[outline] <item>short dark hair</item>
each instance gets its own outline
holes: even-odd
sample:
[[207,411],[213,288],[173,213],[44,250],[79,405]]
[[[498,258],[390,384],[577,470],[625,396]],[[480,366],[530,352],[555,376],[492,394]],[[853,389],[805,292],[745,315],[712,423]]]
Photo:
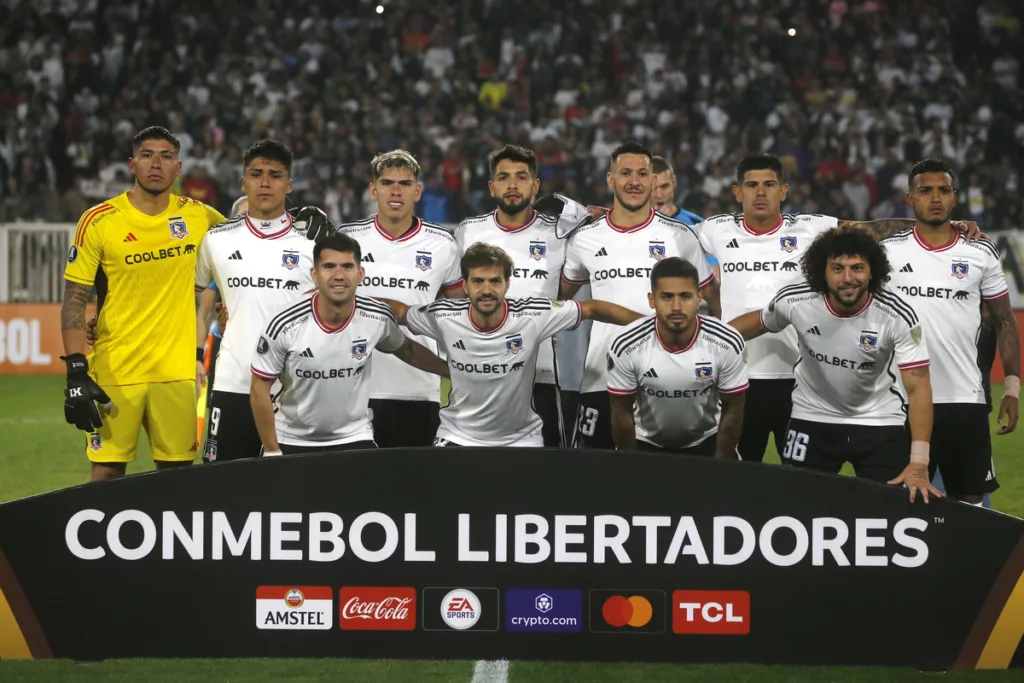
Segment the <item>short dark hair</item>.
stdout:
[[469,247],[461,258],[460,267],[463,280],[468,280],[470,269],[491,266],[501,266],[506,280],[510,280],[512,276],[514,265],[512,258],[505,251],[499,247],[480,242],[476,242]]
[[736,171],[736,184],[741,186],[744,181],[745,175],[748,171],[760,170],[771,170],[775,172],[780,183],[784,181],[783,172],[783,168],[780,160],[773,155],[765,153],[757,153],[745,157],[737,164]]
[[243,156],[243,168],[247,168],[254,159],[261,158],[281,163],[290,174],[294,156],[291,150],[283,143],[277,140],[271,139],[262,139],[250,146]]
[[652,172],[655,174],[659,174],[667,171],[674,176],[674,171],[671,165],[665,157],[661,156],[652,156]]
[[653,155],[647,147],[634,140],[629,140],[622,143],[613,150],[610,157],[610,164],[614,165],[618,158],[624,154],[638,154],[646,156],[649,159],[653,159]]
[[927,173],[947,173],[950,177],[955,190],[956,184],[956,177],[951,167],[942,158],[933,157],[919,161],[913,166],[908,178],[908,190],[913,188],[915,178],[920,175]]
[[314,266],[320,265],[322,252],[327,249],[348,253],[352,253],[357,265],[362,262],[361,248],[359,242],[347,234],[338,232],[320,238],[316,240],[313,252]]
[[811,243],[802,259],[802,270],[807,283],[817,292],[823,294],[827,293],[826,267],[829,259],[840,256],[860,256],[868,262],[871,272],[869,287],[870,293],[876,293],[890,280],[891,267],[885,250],[870,233],[860,227],[842,226],[833,228],[821,234]]
[[536,154],[533,150],[521,146],[506,144],[503,148],[490,156],[489,161],[490,176],[494,176],[499,162],[505,160],[523,163],[527,164],[530,174],[536,178],[538,171],[538,162]]
[[650,278],[652,292],[656,290],[658,283],[661,279],[674,277],[690,279],[694,282],[695,287],[699,290],[700,278],[699,271],[690,261],[677,257],[669,257],[661,260],[656,263],[652,269]]
[[142,143],[148,140],[164,140],[172,144],[175,153],[180,153],[180,142],[178,138],[166,128],[161,126],[149,126],[139,131],[132,139],[132,148],[133,154],[137,153],[141,147]]

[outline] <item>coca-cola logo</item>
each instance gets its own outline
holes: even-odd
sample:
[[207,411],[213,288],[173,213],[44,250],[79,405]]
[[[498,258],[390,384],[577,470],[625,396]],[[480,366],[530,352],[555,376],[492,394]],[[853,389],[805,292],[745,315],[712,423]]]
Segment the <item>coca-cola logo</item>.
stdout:
[[340,612],[339,617],[339,627],[344,630],[414,630],[416,626],[416,590],[411,587],[383,587],[349,586],[340,588],[339,597]]

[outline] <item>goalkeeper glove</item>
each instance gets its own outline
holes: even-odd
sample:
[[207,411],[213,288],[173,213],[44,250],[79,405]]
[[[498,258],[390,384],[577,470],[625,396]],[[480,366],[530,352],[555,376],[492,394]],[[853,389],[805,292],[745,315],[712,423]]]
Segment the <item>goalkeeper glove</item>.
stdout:
[[561,239],[565,238],[576,229],[595,220],[586,207],[561,194],[556,193],[539,198],[534,205],[534,209],[543,215],[556,218],[556,236]]
[[307,206],[299,209],[293,213],[293,229],[303,234],[310,240],[315,240],[335,233],[336,229],[328,216],[319,208],[312,206]]
[[81,430],[88,432],[96,431],[103,425],[97,402],[106,410],[112,407],[112,401],[88,374],[88,363],[84,354],[72,354],[60,358],[66,362],[67,370],[67,379],[64,408],[66,421]]

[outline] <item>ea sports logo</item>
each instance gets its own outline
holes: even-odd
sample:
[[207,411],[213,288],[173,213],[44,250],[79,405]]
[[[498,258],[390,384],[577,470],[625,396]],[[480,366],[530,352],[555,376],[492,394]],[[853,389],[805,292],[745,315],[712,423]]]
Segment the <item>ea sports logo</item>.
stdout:
[[301,607],[305,601],[305,597],[301,591],[297,589],[291,589],[286,594],[284,599],[287,605],[291,608],[295,609]]
[[607,623],[614,627],[623,627],[628,626],[636,628],[646,626],[651,620],[653,613],[653,608],[651,603],[647,598],[635,595],[628,598],[616,594],[605,601],[602,608],[602,616]]
[[447,593],[442,601],[440,608],[442,618],[449,627],[459,630],[469,629],[479,621],[481,613],[481,603],[477,595],[471,591],[463,589],[456,589]]

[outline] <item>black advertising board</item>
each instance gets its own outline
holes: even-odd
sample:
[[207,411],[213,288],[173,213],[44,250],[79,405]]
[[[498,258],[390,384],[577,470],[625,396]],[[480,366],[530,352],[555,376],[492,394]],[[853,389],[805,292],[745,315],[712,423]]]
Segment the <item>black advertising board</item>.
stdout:
[[433,449],[322,454],[200,466],[87,485],[0,505],[0,657],[56,657],[88,660],[123,657],[397,657],[847,664],[1001,668],[1024,665],[1024,520],[946,501],[910,504],[904,491],[847,478],[758,464],[653,454],[515,449]]

